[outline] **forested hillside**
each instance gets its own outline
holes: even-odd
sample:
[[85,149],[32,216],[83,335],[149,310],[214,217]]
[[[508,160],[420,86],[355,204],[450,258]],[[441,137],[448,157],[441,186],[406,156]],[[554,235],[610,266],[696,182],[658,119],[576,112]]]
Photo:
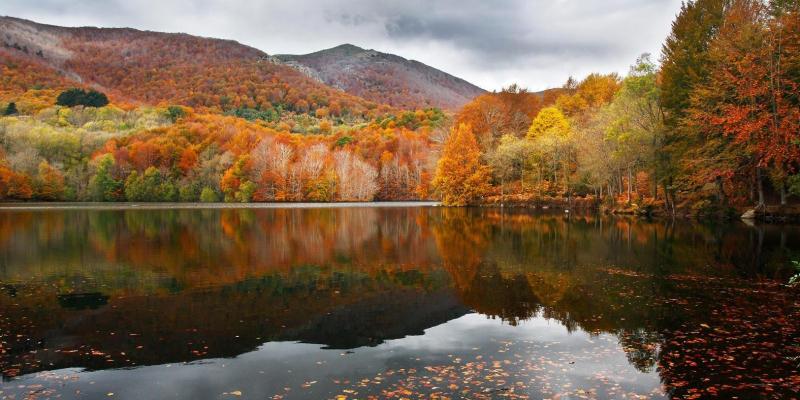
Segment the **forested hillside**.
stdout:
[[[7,200],[198,201],[302,201],[443,199],[446,204],[504,203],[574,207],[600,207],[621,212],[726,215],[752,207],[764,211],[768,205],[790,208],[800,194],[800,15],[796,2],[749,0],[696,0],[684,4],[659,55],[641,55],[625,74],[594,73],[545,92],[533,93],[514,85],[498,92],[480,94],[453,114],[386,98],[400,108],[377,104],[332,88],[283,64],[267,60],[260,51],[228,41],[123,29],[57,28],[9,18],[0,19],[2,34],[0,93],[0,137],[4,153],[0,169],[0,196]],[[64,94],[71,86],[96,90],[92,92]],[[331,65],[320,55],[318,69]],[[379,101],[379,91],[363,94]]]
[[[137,104],[171,103],[215,111],[254,109],[278,114],[282,111],[308,112],[320,109],[337,116],[362,116],[370,113],[377,105],[322,84],[287,66],[270,62],[265,52],[231,41],[198,37],[184,34],[170,34],[129,29],[64,28],[40,24],[8,17],[0,17],[4,66],[4,76],[22,77],[8,83],[20,90],[39,87],[62,87],[66,84],[98,87],[119,102]],[[27,71],[32,64],[36,72],[34,77]]]

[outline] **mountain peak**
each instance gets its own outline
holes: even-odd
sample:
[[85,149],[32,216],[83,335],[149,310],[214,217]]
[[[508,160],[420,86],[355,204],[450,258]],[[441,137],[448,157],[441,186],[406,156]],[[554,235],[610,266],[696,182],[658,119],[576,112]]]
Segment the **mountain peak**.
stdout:
[[364,51],[366,50],[358,46],[349,43],[345,43],[334,47],[328,50],[335,50],[354,51]]
[[406,59],[400,56],[362,48],[348,42],[335,47],[303,55],[276,55],[277,59],[313,78],[335,87],[369,100],[404,108],[419,108],[436,107],[446,109],[457,109],[484,92],[481,88],[461,79],[419,62]]

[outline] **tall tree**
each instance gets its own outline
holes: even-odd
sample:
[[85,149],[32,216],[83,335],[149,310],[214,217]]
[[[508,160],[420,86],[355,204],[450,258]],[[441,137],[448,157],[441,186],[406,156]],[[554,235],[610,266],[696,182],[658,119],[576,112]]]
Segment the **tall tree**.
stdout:
[[767,175],[761,171],[768,169],[785,203],[786,178],[798,165],[800,158],[800,102],[797,94],[800,89],[800,59],[797,55],[800,45],[798,15],[796,11],[781,12],[777,16],[772,14],[770,8],[760,0],[733,0],[719,33],[710,50],[710,78],[692,93],[690,116],[697,129],[710,139],[726,143],[738,160],[734,167],[748,166],[755,168],[756,184],[759,206],[764,204],[762,177]]
[[[629,74],[624,80],[620,90],[615,96],[613,101],[607,109],[610,119],[606,132],[606,138],[614,143],[614,151],[606,156],[614,157],[627,174],[627,200],[631,202],[635,174],[640,170],[648,170],[654,183],[663,178],[662,167],[657,156],[663,148],[663,114],[659,104],[660,93],[656,81],[656,68],[647,54],[643,54],[631,68]],[[657,196],[657,187],[652,190],[653,197]]]
[[481,152],[471,126],[461,123],[451,134],[443,148],[441,157],[438,162],[436,173],[433,183],[438,189],[442,196],[443,204],[450,206],[463,206],[468,205],[487,193],[489,189],[490,172],[488,167],[484,165],[481,159]]
[[680,172],[680,160],[689,148],[699,145],[699,138],[686,128],[684,122],[690,103],[690,95],[694,88],[708,80],[710,60],[708,50],[722,23],[724,15],[724,7],[728,0],[692,0],[683,4],[677,17],[673,23],[671,32],[662,48],[660,79],[661,93],[660,101],[662,106],[667,134],[665,138],[666,150],[659,153],[659,163],[663,166],[666,177],[663,182],[668,207],[674,212],[676,203],[674,182],[675,178]]
[[[540,154],[543,161],[540,165],[541,170],[549,169],[548,174],[552,179],[551,183],[554,189],[566,192],[569,190],[569,177],[571,173],[571,165],[574,158],[572,143],[572,129],[569,121],[563,113],[556,107],[549,107],[541,110],[530,126],[527,136],[528,140],[532,141]],[[559,172],[562,178],[559,185]]]

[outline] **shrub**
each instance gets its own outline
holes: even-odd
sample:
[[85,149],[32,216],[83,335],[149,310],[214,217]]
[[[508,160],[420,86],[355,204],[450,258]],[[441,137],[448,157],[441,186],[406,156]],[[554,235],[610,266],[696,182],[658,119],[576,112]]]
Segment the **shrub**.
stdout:
[[215,203],[219,201],[216,193],[212,188],[208,187],[204,187],[201,192],[200,197],[200,201],[203,203]]

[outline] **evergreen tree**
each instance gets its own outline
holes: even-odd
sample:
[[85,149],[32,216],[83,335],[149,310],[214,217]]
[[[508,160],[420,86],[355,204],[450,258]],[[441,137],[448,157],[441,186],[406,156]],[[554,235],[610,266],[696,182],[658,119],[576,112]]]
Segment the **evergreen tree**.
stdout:
[[661,103],[666,115],[665,123],[674,128],[686,114],[689,104],[691,91],[699,84],[706,82],[709,76],[709,46],[719,30],[724,18],[724,7],[727,0],[695,0],[683,4],[681,10],[672,25],[672,30],[662,48],[661,71]]
[[102,107],[107,105],[110,102],[105,94],[92,90],[87,91],[77,88],[72,88],[63,92],[57,97],[56,104],[59,105],[69,107],[80,106],[78,105],[89,107]]
[[683,4],[681,10],[672,25],[672,31],[662,48],[661,68],[660,101],[664,116],[665,134],[664,141],[665,149],[657,154],[656,169],[663,173],[664,177],[661,181],[666,197],[666,205],[674,214],[675,208],[676,179],[681,173],[680,159],[689,151],[699,145],[699,136],[692,133],[684,124],[685,119],[690,103],[690,95],[695,88],[708,80],[710,59],[708,50],[723,21],[725,6],[728,0],[694,0]]
[[7,116],[19,114],[15,103],[14,102],[10,102],[4,111],[3,115]]

